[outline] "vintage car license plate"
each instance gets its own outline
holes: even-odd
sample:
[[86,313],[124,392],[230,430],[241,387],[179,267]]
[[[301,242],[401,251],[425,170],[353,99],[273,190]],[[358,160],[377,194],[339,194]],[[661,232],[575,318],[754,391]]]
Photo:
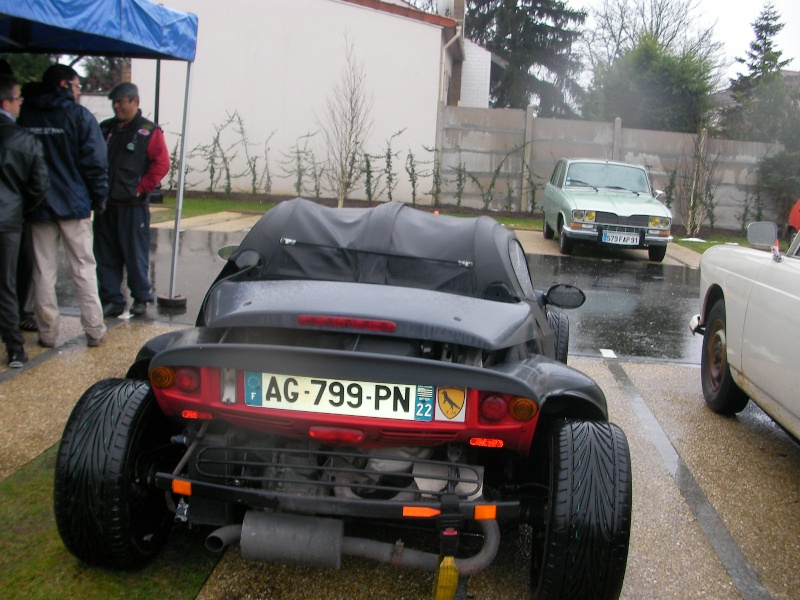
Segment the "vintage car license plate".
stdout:
[[434,386],[410,385],[329,379],[255,372],[244,372],[245,405],[283,410],[404,420],[431,421],[434,416]]
[[602,241],[606,243],[622,245],[639,245],[639,233],[620,233],[604,231],[602,235]]

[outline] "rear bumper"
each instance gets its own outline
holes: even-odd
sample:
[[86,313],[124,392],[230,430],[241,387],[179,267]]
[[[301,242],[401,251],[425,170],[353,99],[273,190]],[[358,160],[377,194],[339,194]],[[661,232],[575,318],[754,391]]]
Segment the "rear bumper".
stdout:
[[[348,498],[299,496],[292,494],[252,488],[243,488],[230,485],[213,483],[159,472],[154,475],[154,483],[157,488],[178,493],[190,485],[191,495],[238,505],[290,513],[320,515],[366,519],[398,520],[411,518],[422,519],[435,519],[445,516],[455,516],[465,521],[482,520],[481,515],[494,513],[496,521],[517,521],[521,517],[520,504],[516,501],[494,502],[459,500],[454,508],[448,508],[441,498],[428,501],[402,502],[391,500],[357,500]],[[188,501],[191,506],[191,496]]]

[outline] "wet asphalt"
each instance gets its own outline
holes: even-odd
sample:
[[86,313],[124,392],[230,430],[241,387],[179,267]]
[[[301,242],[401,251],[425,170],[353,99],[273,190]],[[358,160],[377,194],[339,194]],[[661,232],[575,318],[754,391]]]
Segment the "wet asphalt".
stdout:
[[[699,382],[699,339],[688,333],[688,318],[699,309],[697,255],[674,247],[663,264],[648,264],[645,253],[634,251],[598,253],[580,249],[571,258],[558,255],[557,242],[543,240],[540,232],[520,231],[536,287],[545,288],[555,281],[576,284],[587,293],[587,303],[571,313],[570,365],[595,378],[607,395],[611,420],[622,427],[630,442],[634,474],[633,524],[623,598],[797,598],[800,585],[800,447],[752,403],[736,418],[721,418],[705,408]],[[184,221],[175,290],[188,299],[185,312],[151,306],[146,317],[130,319],[127,314],[114,321],[104,348],[88,350],[82,343],[68,282],[58,288],[66,323],[58,349],[40,352],[20,374],[0,369],[0,458],[3,477],[57,440],[59,428],[83,387],[108,374],[124,375],[125,365],[143,341],[163,330],[193,324],[202,296],[224,263],[215,254],[221,245],[239,243],[248,225],[230,215],[219,220]],[[245,562],[235,547],[228,550],[198,597],[204,600],[236,598],[430,598],[432,574],[402,570],[346,556],[340,571]],[[469,598],[528,598],[528,541],[524,534],[504,539],[499,557],[489,569],[469,580]],[[35,437],[32,447],[21,457],[15,450],[22,426],[12,425],[19,406],[53,396],[56,388],[64,406]],[[173,232],[168,225],[153,228],[151,274],[158,294],[168,293]],[[65,390],[57,373],[74,369],[70,387]]]

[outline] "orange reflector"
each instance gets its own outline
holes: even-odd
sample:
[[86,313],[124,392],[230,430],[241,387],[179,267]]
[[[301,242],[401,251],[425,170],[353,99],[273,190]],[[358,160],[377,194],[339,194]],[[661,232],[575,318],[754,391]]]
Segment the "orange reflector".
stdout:
[[499,439],[487,438],[470,438],[469,445],[476,446],[492,448],[502,448],[504,444],[503,440]]
[[536,403],[529,399],[521,397],[514,397],[510,403],[509,410],[512,416],[517,420],[525,422],[531,420],[536,414],[538,410]]
[[187,419],[204,420],[213,420],[214,416],[210,413],[206,412],[201,412],[187,409],[182,411],[181,414],[182,417]]
[[176,479],[172,481],[172,491],[176,494],[186,496],[191,496],[192,492],[191,487],[191,482],[182,480]]
[[496,520],[497,514],[497,507],[494,505],[479,505],[475,506],[474,513],[474,520]]
[[438,516],[441,512],[440,510],[428,507],[408,506],[403,506],[403,517],[414,518],[428,518]]

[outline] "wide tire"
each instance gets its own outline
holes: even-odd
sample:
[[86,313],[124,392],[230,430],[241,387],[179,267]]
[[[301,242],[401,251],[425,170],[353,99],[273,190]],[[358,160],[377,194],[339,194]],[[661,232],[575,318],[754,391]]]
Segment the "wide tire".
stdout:
[[75,406],[65,428],[57,457],[54,486],[54,509],[57,528],[67,549],[78,558],[92,565],[124,569],[140,568],[156,556],[165,542],[174,516],[166,505],[165,492],[149,487],[146,480],[153,467],[171,470],[180,458],[169,438],[175,433],[175,426],[162,415],[147,382],[121,379],[105,379],[88,389]]
[[629,447],[623,431],[614,424],[602,422],[559,421],[551,429],[549,496],[540,535],[533,536],[531,575],[531,593],[534,600],[557,599],[616,599],[620,595],[625,573],[631,526],[632,494],[632,475]]
[[543,227],[543,233],[544,239],[550,240],[554,238],[555,232],[549,225],[545,216]]
[[667,247],[664,245],[654,245],[648,247],[648,255],[649,261],[654,262],[662,262],[666,255],[667,251]]
[[701,365],[701,381],[703,393],[707,406],[715,412],[725,415],[732,415],[742,411],[748,403],[748,396],[737,386],[732,377],[727,359],[726,316],[725,301],[721,298],[713,305],[706,321],[705,331],[702,344]]
[[567,364],[568,351],[569,347],[569,320],[567,315],[561,312],[553,311],[549,311],[547,314],[550,327],[555,335],[555,359],[560,362]]

